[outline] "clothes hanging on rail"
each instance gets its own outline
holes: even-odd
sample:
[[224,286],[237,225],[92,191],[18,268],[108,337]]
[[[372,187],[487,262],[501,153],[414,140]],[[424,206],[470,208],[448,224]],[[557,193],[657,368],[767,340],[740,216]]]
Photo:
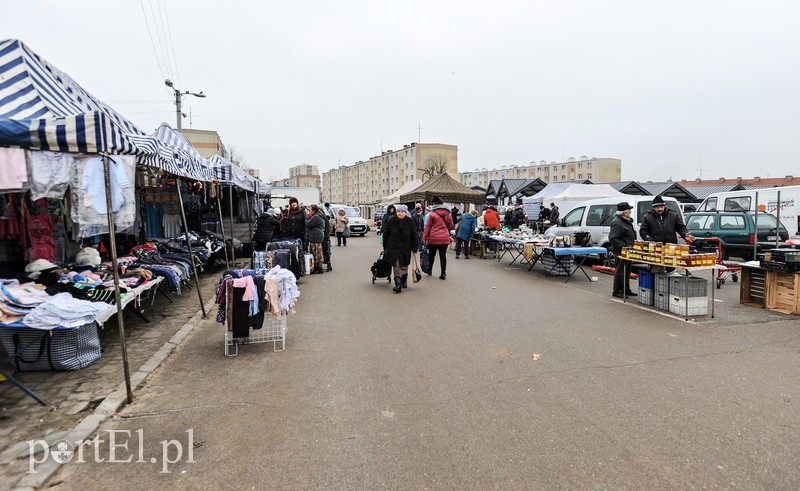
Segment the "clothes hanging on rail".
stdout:
[[14,148],[0,147],[0,168],[3,172],[0,172],[0,190],[6,190],[17,191],[21,189],[26,185],[28,178],[25,150],[21,148]]
[[71,169],[77,154],[45,151],[27,151],[27,163],[30,180],[31,199],[36,200],[43,198],[63,198],[69,185]]

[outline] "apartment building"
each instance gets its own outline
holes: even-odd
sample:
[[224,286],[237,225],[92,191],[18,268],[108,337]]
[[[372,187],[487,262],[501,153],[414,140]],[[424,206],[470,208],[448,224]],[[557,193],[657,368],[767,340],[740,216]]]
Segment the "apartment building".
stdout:
[[621,180],[621,160],[612,158],[601,158],[581,156],[580,160],[572,157],[563,162],[547,162],[543,160],[537,163],[535,162],[522,166],[511,165],[489,170],[485,168],[469,172],[459,172],[459,181],[468,187],[479,186],[485,189],[491,180],[514,179],[534,179],[538,178],[548,183],[555,182],[590,180],[594,183],[617,182]]
[[433,143],[411,143],[398,150],[388,150],[365,161],[360,161],[351,165],[338,167],[322,174],[322,193],[324,202],[339,203],[361,207],[366,218],[371,217],[375,203],[396,191],[406,183],[418,179],[425,180],[429,177],[425,171],[435,171],[444,168],[454,179],[458,179],[458,150],[456,145]]

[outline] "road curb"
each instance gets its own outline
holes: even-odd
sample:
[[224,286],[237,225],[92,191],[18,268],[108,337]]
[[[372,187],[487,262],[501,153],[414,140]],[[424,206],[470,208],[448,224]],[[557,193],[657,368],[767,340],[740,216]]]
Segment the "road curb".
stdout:
[[[73,428],[67,432],[63,439],[70,442],[87,441],[97,430],[103,422],[122,408],[127,403],[127,392],[124,381],[98,405],[93,412],[85,417]],[[131,385],[132,391],[137,390],[149,376],[153,373],[186,338],[191,331],[197,326],[198,321],[203,320],[203,310],[198,310],[196,314],[174,334],[172,338],[164,343],[144,364],[131,374]],[[19,491],[23,490],[38,489],[45,485],[62,465],[51,458],[38,466],[35,473],[27,474],[14,484],[12,489]],[[205,310],[210,319],[215,300],[210,300],[205,305]]]

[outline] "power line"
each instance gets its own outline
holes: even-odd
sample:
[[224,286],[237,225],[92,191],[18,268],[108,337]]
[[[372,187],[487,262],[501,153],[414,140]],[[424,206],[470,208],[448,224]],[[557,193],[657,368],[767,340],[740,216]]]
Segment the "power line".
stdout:
[[163,41],[166,63],[170,68],[170,78],[174,78],[174,73],[171,59],[169,46],[167,43],[167,38],[165,24],[162,9],[162,0],[156,0],[158,8],[159,14],[159,19],[158,19],[161,29],[161,36],[163,37]]
[[164,4],[164,13],[166,20],[167,27],[169,35],[169,40],[172,53],[173,60],[175,68],[175,73],[179,86],[182,87],[182,84],[180,78],[178,67],[177,60],[174,48],[173,38],[172,38],[170,22],[169,21],[166,1]]
[[172,76],[171,69],[164,45],[161,33],[159,29],[159,24],[156,18],[154,9],[152,5],[152,1],[149,1],[149,4],[153,20],[159,43],[161,54],[164,60],[164,64],[167,70],[167,75],[170,79]]
[[143,0],[140,0],[140,4],[142,8],[144,19],[146,24],[150,39],[153,49],[162,79],[166,78],[163,71],[157,51],[155,45],[149,23],[143,3]]

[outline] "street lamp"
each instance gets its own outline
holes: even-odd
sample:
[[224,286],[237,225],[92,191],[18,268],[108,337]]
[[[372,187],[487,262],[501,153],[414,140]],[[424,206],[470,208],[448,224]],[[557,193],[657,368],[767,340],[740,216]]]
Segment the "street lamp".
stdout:
[[207,96],[201,91],[197,93],[186,91],[181,92],[179,89],[175,88],[172,81],[168,79],[165,80],[165,85],[169,87],[174,91],[176,108],[177,130],[180,132],[182,129],[182,96],[186,95],[190,95],[201,98],[205,98]]

